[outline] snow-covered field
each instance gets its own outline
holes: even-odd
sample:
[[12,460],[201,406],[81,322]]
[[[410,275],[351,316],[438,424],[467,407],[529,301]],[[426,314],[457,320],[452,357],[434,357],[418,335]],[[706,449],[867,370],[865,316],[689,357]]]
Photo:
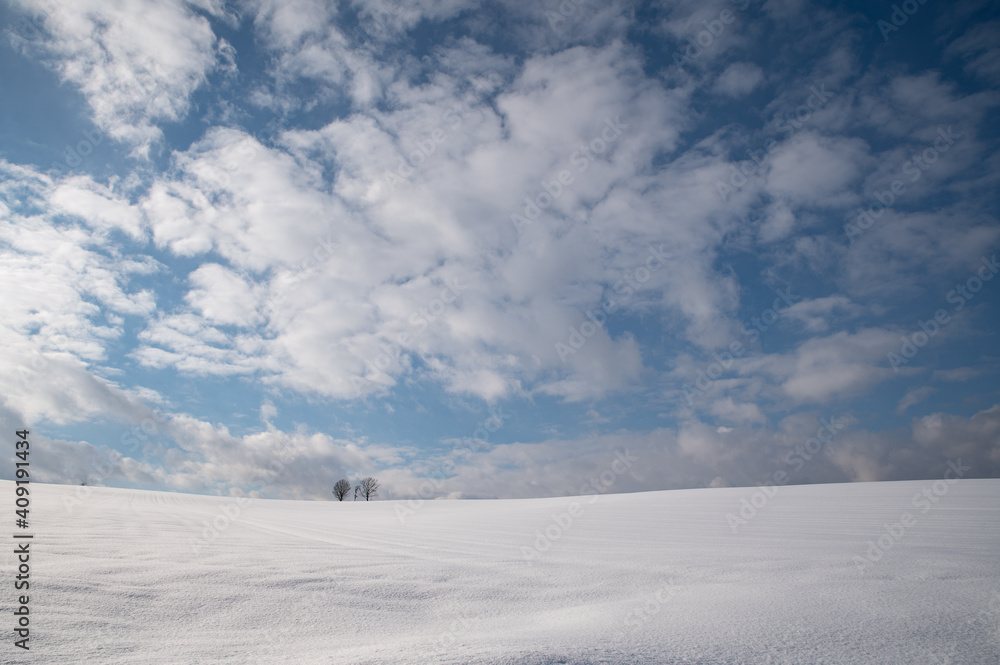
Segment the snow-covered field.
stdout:
[[[12,636],[0,652],[2,662],[142,664],[242,663],[669,664],[857,663],[952,664],[1000,662],[1000,480],[965,480],[952,484],[930,481],[781,487],[775,496],[753,499],[761,508],[734,532],[727,519],[755,489],[731,488],[529,500],[426,502],[401,519],[404,502],[312,502],[247,500],[113,489],[32,484],[31,652],[14,649]],[[5,634],[12,635],[14,556],[3,556]],[[13,483],[1,481],[0,496],[14,497]]]

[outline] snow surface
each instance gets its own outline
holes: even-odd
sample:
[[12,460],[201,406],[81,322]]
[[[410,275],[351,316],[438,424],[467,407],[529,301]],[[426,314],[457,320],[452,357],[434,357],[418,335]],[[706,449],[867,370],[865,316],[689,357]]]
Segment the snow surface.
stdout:
[[[0,650],[1,662],[132,664],[258,663],[665,664],[861,663],[950,664],[1000,662],[1000,480],[965,480],[936,488],[944,494],[925,513],[912,502],[932,481],[782,487],[734,534],[725,518],[760,489],[740,488],[669,491],[576,498],[425,502],[400,521],[401,501],[331,502],[250,500],[116,489],[32,484],[31,652],[13,648],[13,636]],[[858,558],[906,512],[915,520],[876,562],[860,567]],[[12,546],[4,559],[3,632],[13,635]],[[532,550],[540,533],[555,534],[574,502],[576,517],[542,553]],[[0,480],[0,496],[8,496],[13,514],[13,483]]]

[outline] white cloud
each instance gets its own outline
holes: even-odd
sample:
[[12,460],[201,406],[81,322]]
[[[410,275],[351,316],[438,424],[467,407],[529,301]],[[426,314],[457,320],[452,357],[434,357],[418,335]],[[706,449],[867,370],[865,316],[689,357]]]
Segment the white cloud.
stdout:
[[[775,471],[784,470],[792,483],[860,481],[925,478],[945,469],[947,460],[960,458],[973,469],[969,476],[990,477],[1000,470],[1000,446],[996,437],[999,405],[968,418],[949,417],[920,421],[914,424],[913,438],[925,442],[919,452],[913,449],[913,442],[897,435],[856,429],[856,420],[845,414],[800,414],[783,419],[773,431],[747,427],[717,428],[692,420],[675,429],[658,429],[643,433],[623,432],[585,438],[496,445],[487,450],[446,456],[411,470],[397,469],[380,474],[389,479],[395,496],[415,496],[422,476],[436,479],[431,484],[435,496],[457,495],[468,497],[521,497],[578,494],[614,462],[616,453],[626,451],[638,460],[608,488],[609,492],[634,491],[659,487],[754,486],[773,479]],[[788,463],[786,454],[801,449],[822,425],[819,416],[835,425],[844,426],[828,440],[814,457],[797,456],[803,465]],[[441,480],[441,468],[449,468],[454,470]]]
[[[37,447],[45,450],[47,454],[33,456],[31,460],[31,478],[34,482],[96,486],[112,485],[123,482],[149,486],[156,482],[156,468],[103,446],[97,446],[86,441],[74,441],[50,438],[37,430],[31,431],[30,440]],[[0,409],[0,424],[10,431],[24,427],[24,422]],[[4,472],[3,477],[12,477],[13,473]]]
[[873,482],[889,478],[892,470],[891,464],[887,460],[889,453],[887,443],[884,438],[866,432],[856,433],[845,441],[841,440],[830,446],[827,451],[827,456],[834,466],[843,471],[849,482]]
[[[163,137],[158,123],[179,121],[188,113],[191,95],[206,79],[216,62],[216,39],[208,20],[194,11],[188,3],[177,0],[154,1],[148,0],[82,0],[54,5],[32,0],[16,0],[24,11],[43,14],[47,34],[42,40],[25,44],[29,51],[43,57],[64,80],[78,87],[88,102],[94,123],[114,139],[133,145],[135,155],[147,155],[151,145]],[[202,10],[212,10],[211,6],[202,3]]]
[[779,383],[784,399],[792,403],[823,403],[835,398],[855,395],[892,376],[892,371],[886,365],[886,353],[898,350],[899,338],[895,333],[875,328],[866,328],[853,333],[843,331],[824,337],[810,338],[788,353],[766,355],[748,359],[739,363],[740,373],[745,375],[760,372],[771,377]]
[[710,412],[727,422],[739,424],[756,423],[765,423],[767,419],[758,405],[751,403],[737,403],[730,396],[721,400],[717,400],[713,402],[710,408]]
[[769,194],[784,200],[795,206],[822,207],[843,207],[855,202],[858,198],[852,191],[852,185],[860,176],[862,167],[869,159],[867,145],[859,139],[830,138],[802,131],[780,145],[769,159],[766,188]]
[[[875,224],[851,244],[842,260],[841,270],[845,289],[853,295],[884,298],[895,294],[922,293],[930,286],[940,293],[939,305],[945,307],[948,280],[971,276],[978,267],[985,248],[992,247],[1000,240],[1000,230],[991,217],[962,203],[937,210],[908,213],[892,210],[886,211]],[[929,315],[937,308],[931,301]]]
[[[285,111],[298,107],[312,108],[320,102],[347,96],[356,108],[369,109],[386,94],[386,89],[399,74],[404,64],[400,59],[375,57],[385,54],[387,46],[397,41],[422,20],[445,20],[479,3],[462,0],[435,0],[401,3],[372,0],[354,3],[359,24],[348,33],[340,27],[345,23],[334,3],[311,0],[284,2],[273,0],[256,0],[249,4],[257,34],[262,43],[275,57],[269,72],[273,79],[273,90],[258,89],[255,93],[256,104]],[[310,99],[298,99],[294,90],[295,83],[303,79],[318,83],[321,91],[312,94]]]
[[943,370],[935,370],[933,373],[933,378],[951,382],[958,381],[966,381],[989,372],[989,368],[981,367],[965,367]]
[[848,319],[856,317],[862,312],[862,308],[854,303],[847,297],[840,295],[833,295],[820,298],[800,301],[792,305],[782,312],[782,316],[795,320],[801,323],[804,329],[809,332],[823,332],[829,329],[831,323],[839,319]]
[[[586,426],[610,425],[601,398],[669,396],[705,366],[694,361],[741,339],[739,318],[768,284],[801,282],[813,296],[786,309],[782,329],[735,361],[701,404],[680,411],[677,428],[495,445],[464,458],[441,496],[528,496],[576,492],[585,475],[600,472],[616,448],[633,446],[644,458],[615,489],[751,484],[770,477],[783,451],[813,435],[803,405],[841,405],[895,376],[885,365],[916,299],[975,268],[984,248],[1000,239],[990,203],[997,171],[983,120],[997,104],[993,92],[965,94],[941,72],[858,71],[851,26],[785,0],[742,14],[685,72],[672,65],[652,74],[645,52],[628,42],[632,4],[579,8],[553,29],[541,4],[508,6],[509,44],[529,48],[515,56],[474,40],[495,30],[496,7],[462,0],[401,3],[254,0],[241,5],[265,71],[236,72],[241,56],[213,34],[208,17],[236,28],[241,20],[218,0],[86,2],[49,11],[45,39],[20,47],[39,55],[86,98],[97,126],[141,155],[158,145],[165,125],[186,119],[194,92],[216,71],[230,86],[247,74],[245,96],[225,94],[199,121],[226,123],[170,154],[168,168],[100,183],[88,176],[52,177],[0,161],[0,270],[10,290],[0,303],[0,339],[10,351],[0,375],[22,390],[4,398],[12,419],[68,423],[104,418],[131,423],[162,398],[129,373],[130,367],[228,378],[283,397],[363,402],[431,382],[450,394],[493,402],[514,398],[591,402]],[[254,483],[281,496],[326,496],[330,473],[383,472],[388,491],[402,493],[434,461],[433,453],[275,425],[277,408],[260,395],[259,431],[243,432],[190,415],[175,416],[170,431],[181,448],[160,450],[162,464],[116,457],[83,441],[57,444],[85,466],[102,457],[118,478],[191,490],[235,493]],[[839,437],[802,478],[810,480],[879,479],[912,475],[937,459],[952,433],[988,468],[989,413],[970,420],[941,415],[915,423],[913,438],[927,445],[914,455],[901,434],[860,431]],[[722,61],[778,27],[821,39],[825,54],[801,63],[785,48],[764,64],[776,98],[736,123],[705,132],[720,95],[740,100],[765,84],[764,66]],[[849,242],[839,227],[892,181],[944,125],[963,136],[861,237]],[[669,2],[657,32],[680,40],[701,31],[728,3]],[[754,177],[722,201],[715,183],[730,179],[730,155],[762,146],[770,135],[778,138]],[[981,33],[974,30],[948,48],[976,76],[991,79],[991,56]],[[411,54],[412,29],[425,20],[458,19],[461,35]],[[245,102],[272,113],[259,138],[235,127]],[[792,134],[777,135],[819,85],[830,94]],[[936,370],[934,380],[964,381],[996,368]],[[896,407],[899,414],[930,397],[930,387],[907,391]],[[70,464],[46,477],[76,478],[82,466]],[[358,9],[362,30],[344,34],[347,26]],[[287,453],[289,463],[276,471],[267,461]],[[971,317],[948,331],[973,333]],[[519,230],[511,221],[512,212],[532,219]],[[761,265],[748,267],[740,253],[752,253]]]
[[377,469],[402,463],[401,449],[335,438],[319,433],[285,432],[272,428],[256,433],[235,436],[224,426],[215,426],[187,415],[175,415],[165,427],[179,447],[162,452],[163,464],[158,471],[159,481],[174,489],[197,492],[228,492],[230,487],[249,488],[275,498],[327,498],[336,479],[349,474],[348,468],[359,476],[375,473]]
[[262,294],[242,276],[217,264],[207,263],[202,265],[188,277],[193,286],[185,297],[193,309],[211,324],[234,325],[245,326],[255,323],[258,319],[261,306]]
[[949,459],[964,457],[967,463],[976,460],[983,460],[983,464],[990,463],[995,470],[1000,460],[1000,404],[974,414],[971,418],[941,413],[930,414],[914,421],[912,428],[914,441],[924,449],[938,450]]
[[896,408],[896,414],[904,413],[908,408],[917,404],[925,400],[936,391],[933,387],[927,386],[922,386],[908,390],[906,394],[901,398]]
[[[625,387],[638,376],[641,362],[636,344],[629,336],[611,339],[604,328],[564,364],[555,348],[600,300],[603,288],[646,262],[649,243],[660,238],[648,233],[619,250],[617,264],[604,269],[596,259],[606,254],[594,235],[622,232],[620,217],[600,211],[588,228],[573,231],[559,215],[538,218],[527,244],[508,219],[562,169],[572,169],[581,182],[565,186],[557,206],[584,211],[587,200],[635,175],[658,149],[670,149],[676,140],[676,102],[642,78],[635,56],[615,46],[533,59],[497,103],[506,124],[487,105],[469,106],[465,116],[446,116],[458,87],[454,81],[414,89],[398,80],[392,92],[404,105],[373,120],[357,114],[314,132],[289,132],[279,139],[283,148],[267,147],[235,130],[213,130],[187,152],[174,156],[175,173],[156,181],[142,204],[158,244],[184,256],[216,252],[241,272],[238,278],[220,268],[191,275],[192,290],[185,298],[194,311],[164,318],[141,337],[148,344],[135,355],[152,366],[183,365],[187,370],[224,373],[258,371],[277,384],[344,398],[384,391],[413,370],[410,355],[422,357],[428,374],[452,391],[472,393],[491,400],[524,391],[526,381],[536,382],[541,391],[577,400]],[[704,265],[697,262],[676,299],[707,327],[713,316],[695,288],[719,290]],[[383,176],[436,131],[445,136],[411,177],[391,191]],[[603,135],[612,149],[586,158],[582,172],[570,159],[581,146]],[[258,312],[267,322],[233,338],[208,331],[211,326],[257,320]],[[319,163],[328,161],[337,170],[331,193],[324,191]],[[638,307],[655,297],[657,287],[652,283],[626,307]],[[460,293],[446,293],[448,284],[461,284]],[[667,277],[670,271],[658,269],[656,283]],[[200,314],[202,323],[182,318]],[[484,267],[483,256],[498,257]]]
[[717,78],[712,89],[718,94],[734,98],[742,97],[753,91],[764,80],[763,70],[753,63],[741,62],[730,64]]
[[64,213],[79,219],[88,225],[103,231],[118,229],[137,240],[144,240],[146,233],[141,214],[129,201],[118,197],[111,189],[95,182],[88,176],[76,176],[63,179],[56,184],[48,197],[48,201],[54,208],[53,212]]
[[1000,49],[997,45],[996,38],[1000,28],[1000,21],[995,20],[980,23],[949,44],[945,50],[946,57],[961,58],[966,70],[994,84],[1000,83]]
[[[6,403],[30,423],[45,418],[55,422],[71,422],[83,416],[107,415],[118,420],[142,409],[139,399],[101,376],[110,345],[122,336],[124,317],[146,317],[156,309],[152,291],[129,289],[129,278],[156,272],[161,267],[146,255],[128,253],[110,240],[112,230],[121,228],[139,237],[143,234],[126,203],[86,179],[72,178],[61,185],[29,169],[0,161],[0,170],[6,178],[0,186],[0,265],[6,295],[0,301],[0,338],[7,351],[0,365],[0,374],[12,388],[5,397]],[[88,224],[75,215],[88,215]]]

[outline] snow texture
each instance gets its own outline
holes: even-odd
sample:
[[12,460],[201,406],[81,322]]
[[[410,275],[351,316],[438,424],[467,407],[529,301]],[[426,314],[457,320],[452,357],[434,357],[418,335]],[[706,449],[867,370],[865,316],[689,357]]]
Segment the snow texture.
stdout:
[[[1000,663],[1000,479],[783,486],[770,498],[756,488],[727,488],[525,500],[320,502],[243,499],[117,489],[31,484],[31,651],[14,648],[12,636],[0,650],[3,663],[198,664],[202,663],[275,664],[693,664],[991,664]],[[13,635],[13,545],[3,559],[5,635]],[[738,515],[744,498],[763,506],[733,533],[726,514]],[[13,515],[13,482],[0,480],[0,495],[9,497]]]

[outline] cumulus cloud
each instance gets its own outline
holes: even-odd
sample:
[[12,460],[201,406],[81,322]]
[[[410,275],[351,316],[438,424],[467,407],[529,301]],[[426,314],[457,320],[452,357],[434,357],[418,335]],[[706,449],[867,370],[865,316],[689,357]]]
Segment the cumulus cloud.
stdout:
[[856,199],[851,186],[861,172],[860,167],[867,158],[867,148],[863,141],[855,139],[833,139],[804,132],[796,135],[775,151],[769,163],[767,178],[767,189],[770,194],[786,201],[793,206],[830,206],[843,207],[852,204]]
[[[216,63],[216,38],[208,19],[183,0],[156,2],[145,0],[123,0],[116,2],[82,1],[54,6],[32,0],[17,0],[16,5],[24,11],[41,17],[46,33],[24,45],[28,51],[45,59],[65,81],[77,87],[88,101],[94,123],[113,138],[133,146],[135,155],[147,155],[152,144],[162,137],[160,123],[180,120],[188,113],[192,93],[204,82]],[[200,3],[200,10],[220,15],[220,3]]]
[[[542,380],[538,389],[573,401],[621,388],[637,377],[642,362],[630,337],[613,338],[602,328],[583,351],[559,358],[556,345],[584,320],[587,308],[601,305],[603,289],[616,283],[615,266],[592,271],[593,260],[605,253],[590,235],[574,233],[555,241],[567,228],[566,213],[547,214],[528,230],[530,245],[506,222],[563,170],[579,180],[564,186],[558,208],[586,215],[587,200],[603,188],[610,191],[652,157],[654,147],[668,150],[675,143],[676,102],[642,79],[637,60],[620,47],[585,49],[534,59],[497,102],[508,130],[489,106],[463,108],[464,115],[448,115],[456,84],[443,83],[438,94],[399,87],[395,93],[406,105],[393,113],[381,114],[378,125],[363,117],[337,121],[316,132],[289,132],[277,148],[233,130],[215,130],[185,153],[176,155],[174,175],[156,181],[142,205],[158,244],[184,256],[216,252],[248,273],[234,278],[220,267],[203,266],[189,278],[194,288],[185,297],[192,311],[163,319],[142,336],[148,345],[135,356],[157,368],[175,362],[193,370],[226,373],[256,366],[269,380],[296,388],[349,398],[393,387],[399,377],[414,371],[410,357],[420,357],[425,371],[455,392],[469,392],[491,400],[520,392],[526,379]],[[650,234],[619,251],[619,270],[635,272],[648,258],[648,245],[662,239]],[[329,194],[321,188],[316,164],[292,156],[311,155],[330,160],[341,170]],[[264,331],[255,326],[235,339],[203,328],[262,320]],[[398,163],[418,161],[405,146],[442,143],[440,155],[418,153],[420,163],[408,163],[403,181]],[[589,224],[597,233],[618,231],[606,212]],[[477,267],[482,251],[505,257],[485,271]],[[676,298],[704,311],[706,305],[689,288]],[[657,292],[653,287],[626,307],[638,306]]]
[[854,333],[843,331],[824,337],[811,338],[787,354],[769,354],[747,360],[741,367],[741,373],[760,372],[769,375],[780,387],[783,399],[798,403],[820,403],[829,401],[834,397],[856,394],[890,378],[893,371],[886,366],[887,353],[898,350],[899,337],[890,331],[877,329],[864,329]]
[[123,230],[134,237],[143,233],[127,203],[88,179],[72,178],[60,184],[32,170],[0,161],[0,169],[6,178],[0,189],[0,268],[7,293],[0,300],[0,336],[7,351],[0,365],[0,373],[11,388],[4,402],[30,424],[43,419],[63,423],[100,415],[124,420],[143,408],[134,391],[124,389],[107,376],[108,347],[123,336],[125,317],[141,320],[156,310],[155,296],[151,290],[131,286],[129,280],[158,272],[160,265],[143,253],[128,253],[113,240],[113,230]]

